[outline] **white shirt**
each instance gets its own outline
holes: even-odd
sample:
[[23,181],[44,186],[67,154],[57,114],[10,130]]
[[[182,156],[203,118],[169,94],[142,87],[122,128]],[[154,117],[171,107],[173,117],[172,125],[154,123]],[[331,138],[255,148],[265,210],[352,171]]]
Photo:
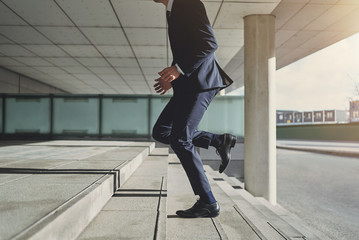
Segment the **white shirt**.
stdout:
[[[169,0],[167,7],[167,11],[171,12],[174,0]],[[178,64],[175,64],[176,67],[178,72],[179,72],[183,75],[184,75],[183,71],[181,69]]]

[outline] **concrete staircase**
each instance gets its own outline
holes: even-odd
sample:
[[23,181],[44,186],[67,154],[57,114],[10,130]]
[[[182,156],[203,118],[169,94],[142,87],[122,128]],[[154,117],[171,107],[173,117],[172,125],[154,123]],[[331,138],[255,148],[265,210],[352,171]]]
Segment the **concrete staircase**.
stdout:
[[[278,205],[273,207],[264,198],[255,198],[245,190],[242,182],[213,170],[208,166],[204,166],[213,191],[221,207],[221,214],[218,218],[188,219],[178,218],[175,213],[178,209],[186,209],[192,206],[196,200],[184,171],[176,156],[168,153],[168,149],[155,149],[153,143],[107,142],[78,142],[56,141],[38,144],[30,144],[20,147],[15,146],[0,148],[0,202],[1,206],[0,239],[158,239],[225,239],[246,240],[259,239],[263,240],[302,239],[329,239],[321,233],[310,228],[299,219]],[[22,149],[22,153],[14,151]]]
[[142,142],[70,141],[54,141],[49,142],[0,147],[0,239],[76,239],[79,235],[99,213],[114,194],[118,188],[124,184],[154,149],[154,143]]

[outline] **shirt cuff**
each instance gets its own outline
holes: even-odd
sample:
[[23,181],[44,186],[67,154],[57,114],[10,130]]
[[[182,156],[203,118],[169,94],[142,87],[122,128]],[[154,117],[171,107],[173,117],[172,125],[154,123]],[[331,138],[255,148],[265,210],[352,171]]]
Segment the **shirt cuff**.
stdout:
[[178,72],[180,72],[183,76],[184,74],[184,73],[178,65],[179,64],[175,64],[176,67]]

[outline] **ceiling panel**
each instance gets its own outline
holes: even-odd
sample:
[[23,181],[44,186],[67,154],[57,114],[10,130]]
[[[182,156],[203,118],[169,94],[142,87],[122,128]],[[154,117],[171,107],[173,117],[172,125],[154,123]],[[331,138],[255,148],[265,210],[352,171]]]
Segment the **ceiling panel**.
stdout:
[[85,66],[90,67],[108,67],[110,66],[108,62],[104,58],[100,57],[102,58],[75,58],[80,62]]
[[75,77],[86,82],[101,82],[101,80],[96,76],[92,74],[73,74]]
[[275,47],[277,47],[281,46],[281,45],[292,37],[294,37],[292,36],[298,32],[299,31],[293,30],[280,30],[276,32],[275,41]]
[[103,27],[99,28],[80,28],[83,32],[89,39],[93,44],[104,45],[128,45],[128,42],[125,37],[122,29],[120,28],[108,28]]
[[79,81],[79,80],[72,75],[70,74],[51,74],[51,76],[62,81],[70,81],[75,83]]
[[56,44],[90,44],[89,42],[83,35],[76,27],[37,27],[37,29],[47,36],[50,40]]
[[140,69],[141,68],[135,67],[116,67],[116,69],[120,74],[125,75],[141,75],[142,73]]
[[328,27],[327,30],[334,31],[343,31],[343,29],[345,29],[344,31],[348,29],[353,28],[355,34],[355,31],[356,33],[359,26],[358,24],[359,16],[359,9],[358,7],[359,1],[355,7],[353,6],[354,10],[355,9],[351,14],[344,17],[337,22]]
[[53,64],[39,57],[14,57],[14,59],[25,64],[29,66],[53,66]]
[[[5,37],[1,35],[0,36],[0,44],[12,44],[13,42]],[[0,34],[2,34],[1,32]]]
[[304,43],[299,46],[302,48],[309,49],[313,49],[313,46],[321,46],[321,44],[328,40],[333,38],[340,33],[336,32],[333,32],[325,31],[324,32],[320,32],[314,36]]
[[167,53],[166,46],[151,46],[150,48],[146,46],[133,46],[133,48],[137,58],[165,58],[167,57]]
[[290,1],[281,1],[275,9],[272,14],[276,16],[275,24],[276,26],[276,30],[280,28],[298,13],[305,5],[307,1],[294,1],[296,2]]
[[66,66],[65,68],[68,73],[75,74],[91,74],[91,70],[90,72],[87,68],[80,65],[78,66]]
[[[154,94],[153,85],[159,71],[171,64],[172,56],[167,40],[165,12],[165,7],[150,0],[2,0],[0,4],[0,66],[9,66],[12,70],[59,87],[73,93],[111,93],[115,92],[133,94],[132,88],[138,93]],[[203,0],[211,23],[216,19],[214,30],[219,46],[216,55],[221,66],[232,66],[230,73],[234,74],[236,82],[241,82],[243,65],[236,68],[240,73],[234,72],[233,68],[243,62],[243,54],[236,54],[239,49],[243,49],[243,17],[248,14],[268,14],[272,12],[276,17],[276,43],[277,64],[279,68],[359,31],[359,0],[282,0],[277,7],[279,0],[208,0]],[[3,2],[7,3],[16,13],[28,20],[30,24],[35,24],[35,30],[5,6]],[[38,67],[35,69],[28,66]]]
[[161,4],[156,4],[152,1],[134,0],[127,1],[119,0],[112,0],[113,4],[116,11],[123,27],[138,27],[143,28],[147,27],[166,28],[166,13],[165,7]]
[[111,67],[91,67],[90,70],[95,73],[98,74],[116,74],[116,71]]
[[158,76],[158,72],[159,72],[163,69],[155,67],[154,68],[148,67],[145,68],[142,68],[143,71],[145,75],[154,75]]
[[214,25],[215,28],[226,28],[243,29],[243,17],[252,14],[268,14],[272,12],[278,4],[279,0],[276,2],[267,2],[269,3],[258,2],[255,4],[247,2],[243,3],[243,2],[234,3],[236,2],[224,2],[219,13],[216,21]]
[[304,43],[305,42],[309,40],[319,33],[318,31],[302,31],[297,33],[287,41],[281,45],[281,47],[286,48],[294,49],[298,47]]
[[0,55],[1,56],[0,59],[0,66],[5,66],[3,67],[10,66],[24,66],[24,64],[18,61],[11,57],[3,57]]
[[205,7],[208,18],[211,24],[212,26],[214,21],[215,20],[219,10],[221,3],[221,1],[218,1],[214,2],[204,2]]
[[16,56],[14,57],[21,56],[34,56],[34,54],[29,51],[21,46],[17,45],[3,44],[1,45],[0,46],[0,52],[4,54],[6,56]]
[[14,11],[22,17],[31,24],[34,25],[59,26],[72,26],[72,24],[63,12],[58,7],[54,1],[45,0],[15,0],[17,1],[11,0],[1,0],[7,5]]
[[233,47],[220,47],[220,49],[219,47],[215,53],[216,57],[219,58],[224,59],[228,59],[229,57],[229,59],[233,58],[233,57],[240,49],[240,47],[235,48]]
[[223,68],[232,60],[229,58],[218,58],[218,62],[221,67]]
[[0,33],[15,42],[21,44],[51,44],[51,42],[43,36],[37,31],[33,28],[29,26],[0,26]]
[[[129,82],[136,81],[143,81],[145,80],[143,76],[144,75],[127,75],[121,74],[122,78],[129,83]],[[144,82],[143,82],[144,84],[146,83]]]
[[51,62],[55,65],[57,66],[64,67],[69,66],[67,67],[74,66],[80,66],[80,65],[77,61],[72,58],[68,57],[47,57],[45,59]]
[[214,32],[219,46],[224,46],[228,47],[232,46],[235,47],[239,47],[243,46],[244,42],[244,31],[240,29],[214,29]]
[[119,24],[115,14],[114,13],[109,0],[88,0],[82,1],[76,0],[78,1],[70,0],[60,0],[62,1],[57,0],[62,9],[67,13],[77,26],[90,26],[97,27],[95,26],[110,27],[119,27]]
[[39,56],[44,57],[63,57],[68,56],[62,49],[54,45],[26,45],[26,48],[33,52]]
[[124,31],[125,31],[128,38],[131,43],[131,45],[137,45],[156,46],[162,46],[166,45],[167,34],[167,30],[164,28],[125,28]]
[[23,66],[12,66],[8,67],[8,68],[18,73],[25,75],[34,75],[36,76],[38,74],[42,74],[41,72],[31,67]]
[[336,22],[343,18],[343,17],[347,15],[354,10],[352,5],[339,5],[334,7],[332,7],[322,15],[309,24],[305,29],[306,30],[321,30],[325,29]]
[[304,28],[318,17],[318,13],[320,16],[321,14],[326,12],[332,5],[326,4],[307,4],[303,9],[280,28],[283,30],[296,30]]
[[121,78],[118,74],[98,74],[98,75],[100,78],[108,83],[114,84],[112,83],[120,84],[124,84],[123,80]]
[[165,58],[140,58],[138,59],[141,66],[142,67],[157,67],[162,68],[161,71],[166,65],[167,67],[167,59]]
[[107,59],[111,64],[112,66],[119,67],[138,67],[138,64],[135,58],[107,58]]
[[90,45],[60,45],[60,47],[73,57],[101,57],[100,53],[98,52],[94,46]]
[[39,67],[35,67],[33,68],[44,73],[51,74],[65,74],[66,72],[61,69],[62,68],[56,67],[51,67],[41,66],[37,66]]
[[128,46],[97,46],[99,50],[105,57],[120,58],[130,58],[134,57],[133,53],[130,47]]
[[0,2],[0,24],[3,25],[27,25],[27,23],[25,22],[18,16],[12,11],[2,2]]

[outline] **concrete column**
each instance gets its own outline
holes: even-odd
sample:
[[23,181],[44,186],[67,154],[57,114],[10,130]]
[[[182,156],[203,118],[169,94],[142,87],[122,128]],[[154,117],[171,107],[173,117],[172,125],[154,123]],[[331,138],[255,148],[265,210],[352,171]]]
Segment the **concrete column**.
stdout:
[[244,18],[244,75],[245,97],[245,141],[244,168],[245,188],[253,195],[257,197],[265,197],[271,204],[276,204],[276,130],[275,107],[275,73],[276,69],[275,64],[275,17],[272,15],[249,15]]

